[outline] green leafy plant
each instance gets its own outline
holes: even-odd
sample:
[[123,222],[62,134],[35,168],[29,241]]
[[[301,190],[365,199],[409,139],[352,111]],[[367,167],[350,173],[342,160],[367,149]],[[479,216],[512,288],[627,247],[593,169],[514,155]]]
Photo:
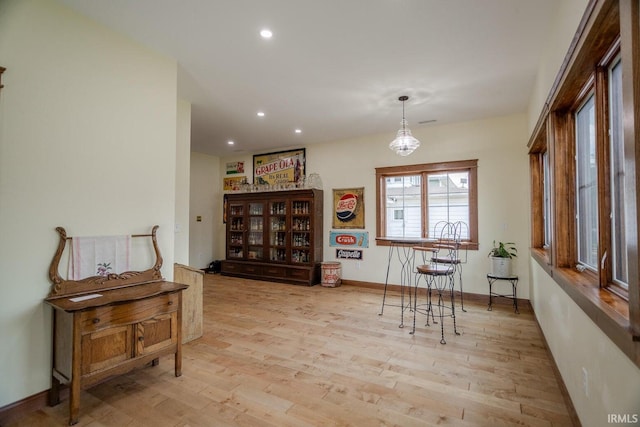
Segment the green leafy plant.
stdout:
[[514,243],[510,242],[504,243],[499,241],[497,246],[495,240],[493,243],[493,247],[490,251],[488,255],[490,257],[506,258],[510,258],[517,257],[517,249]]

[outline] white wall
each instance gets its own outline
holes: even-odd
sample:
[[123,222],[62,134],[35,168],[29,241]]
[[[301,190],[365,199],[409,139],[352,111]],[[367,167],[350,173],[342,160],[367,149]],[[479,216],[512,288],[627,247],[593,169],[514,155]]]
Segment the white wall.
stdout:
[[[222,181],[220,177],[220,161],[218,157],[193,152],[191,156],[191,174],[190,219],[190,239],[189,243],[190,249],[189,265],[198,268],[204,268],[215,259],[221,259],[224,255],[225,228],[222,222]],[[197,221],[197,216],[201,216],[201,221]]]
[[177,263],[188,265],[189,261],[189,241],[190,237],[189,228],[190,190],[190,151],[191,146],[190,142],[191,134],[191,104],[187,101],[179,99],[177,107],[177,123],[176,156],[175,223],[175,246],[174,261]]
[[102,235],[149,232],[153,223],[160,226],[158,237],[164,260],[163,274],[171,280],[174,257],[174,242],[177,63],[147,50],[49,0],[5,0],[0,3],[0,60],[7,70],[2,77],[4,88],[0,93],[0,297],[3,305],[0,311],[0,407],[48,389],[51,375],[51,311],[43,302],[49,291],[48,269],[58,241],[55,226],[64,226],[70,235]]
[[[388,256],[388,247],[375,245],[376,216],[375,167],[474,159],[478,159],[479,232],[480,250],[469,252],[469,262],[464,267],[464,292],[488,294],[486,275],[489,265],[487,255],[494,239],[502,241],[513,241],[525,256],[515,260],[515,270],[521,278],[518,288],[519,297],[529,298],[528,267],[526,257],[529,236],[528,209],[528,159],[526,154],[527,122],[525,114],[461,123],[412,127],[413,134],[422,142],[422,146],[409,157],[401,157],[389,150],[388,144],[394,137],[393,129],[387,134],[369,136],[306,147],[307,164],[305,173],[320,173],[324,188],[324,261],[335,260],[336,247],[329,247],[329,232],[332,228],[333,202],[332,189],[359,187],[365,187],[365,230],[369,233],[370,245],[364,252],[363,262],[342,260],[342,274],[344,279],[378,283],[384,283]],[[249,181],[252,181],[252,154],[221,159],[221,164],[230,161],[244,161]],[[390,279],[394,283],[399,283],[399,264],[393,263]],[[224,245],[219,255],[224,257]]]
[[[531,303],[583,426],[599,427],[607,424],[607,414],[640,414],[640,369],[632,363],[604,333],[595,325],[573,301],[538,265],[533,259],[529,258],[531,266]],[[530,104],[528,127],[530,131],[534,128],[549,92],[566,54],[586,7],[587,0],[564,0],[558,4],[558,11],[552,30],[548,34],[545,51],[539,67],[536,86]],[[588,385],[588,397],[583,388],[583,368],[587,369]]]
[[[532,298],[536,315],[583,426],[588,427],[600,427],[608,424],[607,414],[635,414],[640,417],[640,370],[593,322],[533,259],[531,259],[532,281]],[[583,369],[587,371],[587,391],[583,387]]]
[[542,41],[545,47],[539,63],[534,86],[529,103],[529,134],[534,129],[562,63],[566,55],[589,0],[563,0],[557,2],[557,8],[551,28],[547,35],[546,40]]

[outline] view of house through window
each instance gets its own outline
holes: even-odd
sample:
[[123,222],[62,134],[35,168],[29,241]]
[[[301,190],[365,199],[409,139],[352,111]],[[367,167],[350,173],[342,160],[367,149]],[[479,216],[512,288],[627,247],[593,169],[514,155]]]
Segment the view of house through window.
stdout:
[[388,236],[401,237],[410,237],[417,238],[421,237],[421,224],[422,220],[421,207],[421,190],[420,175],[411,175],[409,176],[390,177],[385,179],[386,187],[386,199],[387,223],[386,228]]
[[[457,173],[428,174],[427,196],[428,204],[428,233],[435,228],[436,224],[441,221],[454,222],[462,221],[467,224],[469,223],[469,187],[468,189],[469,176],[468,172],[455,172]],[[468,230],[464,226],[461,230],[465,235],[461,235],[461,239],[469,239]],[[428,237],[437,237],[428,235]]]
[[378,227],[380,235],[387,237],[410,238],[430,238],[436,224],[441,221],[456,222],[461,221],[468,225],[462,228],[463,232],[462,239],[477,243],[477,225],[476,184],[475,179],[477,161],[452,162],[376,169],[379,182],[378,207],[381,211]]

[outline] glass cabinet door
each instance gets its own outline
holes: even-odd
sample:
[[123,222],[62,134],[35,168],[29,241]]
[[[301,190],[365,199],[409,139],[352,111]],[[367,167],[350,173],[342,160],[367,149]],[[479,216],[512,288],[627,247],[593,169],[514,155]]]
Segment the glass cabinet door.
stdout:
[[241,204],[232,204],[229,206],[228,231],[228,243],[227,247],[228,255],[227,253],[229,259],[242,259],[244,255],[243,247],[245,243],[244,240],[244,212],[245,214],[244,204],[240,203]]
[[249,203],[249,217],[248,244],[248,259],[253,260],[260,260],[264,259],[263,235],[264,229],[264,219],[263,215],[264,211],[264,203]]
[[286,221],[287,209],[287,205],[285,201],[274,201],[269,203],[269,258],[271,261],[282,262],[287,262],[287,252],[286,248],[287,244],[287,226]]
[[312,251],[311,230],[313,229],[312,218],[312,208],[310,200],[292,200],[291,205],[292,213],[291,217],[292,221],[291,228],[291,246],[292,250],[291,255],[291,263],[309,263],[312,259]]

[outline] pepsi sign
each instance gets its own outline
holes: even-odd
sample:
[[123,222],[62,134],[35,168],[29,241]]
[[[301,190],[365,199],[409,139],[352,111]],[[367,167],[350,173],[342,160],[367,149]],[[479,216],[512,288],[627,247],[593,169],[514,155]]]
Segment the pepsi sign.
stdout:
[[356,210],[358,202],[358,196],[352,193],[347,193],[340,198],[336,207],[336,216],[339,221],[345,222],[353,220],[356,216]]

